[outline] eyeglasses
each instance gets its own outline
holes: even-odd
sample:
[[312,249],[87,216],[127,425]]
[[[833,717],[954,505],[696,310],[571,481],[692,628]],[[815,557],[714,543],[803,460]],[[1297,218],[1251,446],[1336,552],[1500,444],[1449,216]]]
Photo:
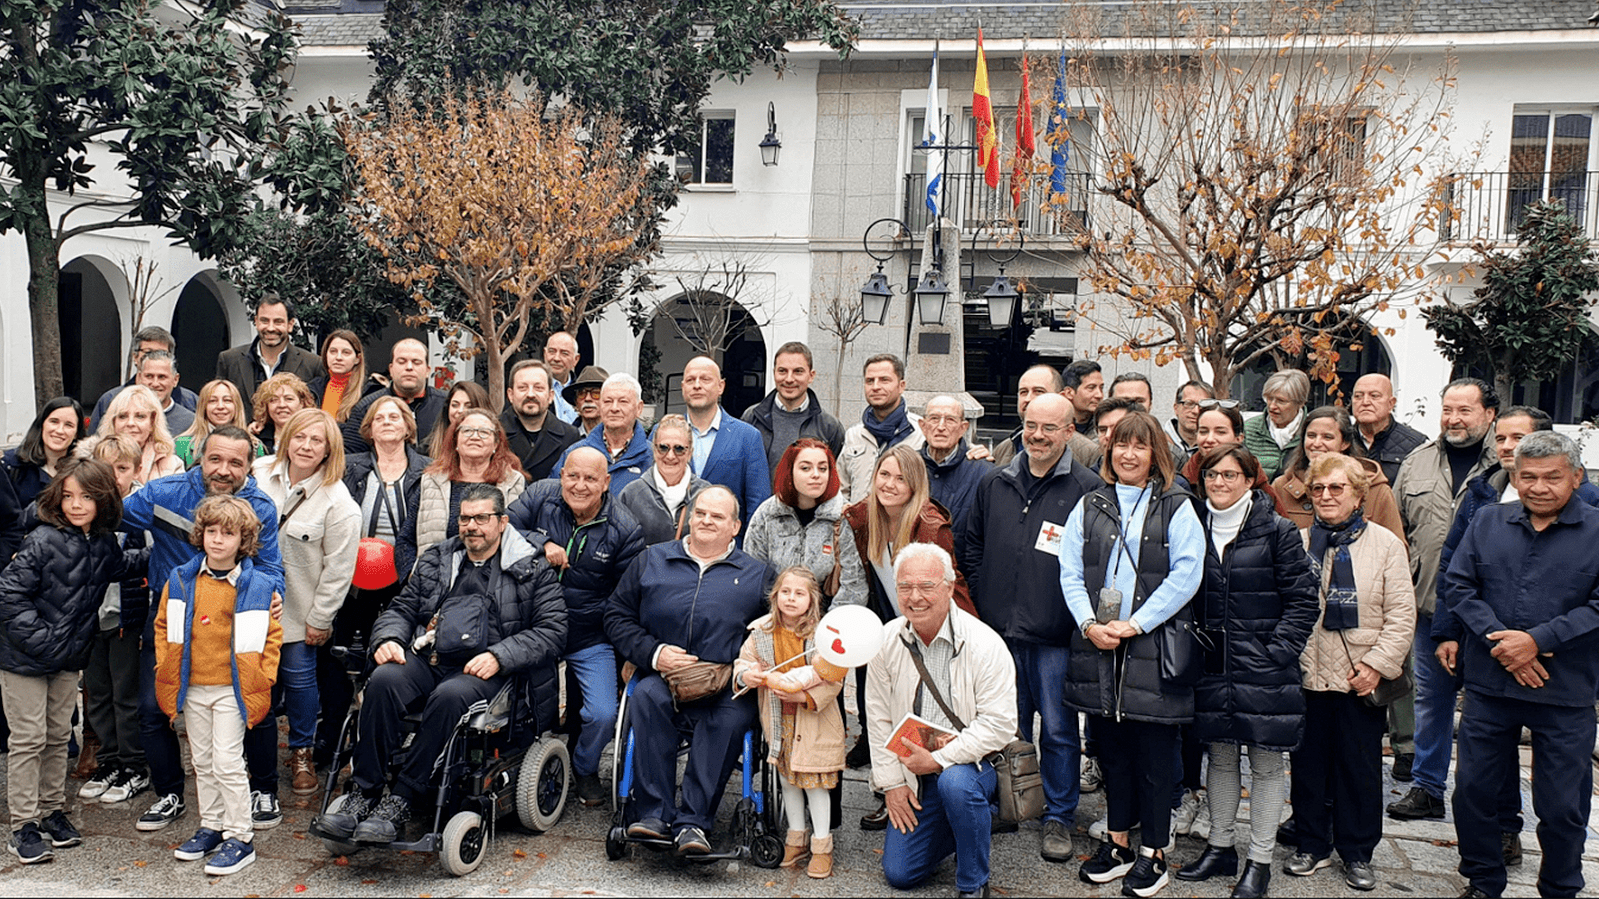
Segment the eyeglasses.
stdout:
[[664,456],[669,455],[685,455],[691,452],[691,447],[683,445],[667,444],[656,444],[655,447],[656,452]]
[[1198,407],[1203,410],[1216,409],[1234,409],[1241,406],[1241,402],[1236,400],[1205,399],[1197,402]]
[[1208,469],[1203,472],[1203,476],[1206,481],[1220,480],[1230,484],[1236,482],[1243,477],[1242,471]]
[[965,422],[965,418],[949,415],[929,415],[923,417],[923,420],[932,426],[957,426]]
[[930,582],[910,583],[900,582],[896,584],[897,592],[901,594],[920,595],[929,595],[938,590],[945,583],[941,581],[928,581]]
[[1318,495],[1327,494],[1333,497],[1338,497],[1344,494],[1349,485],[1341,483],[1335,484],[1319,484],[1311,484],[1308,491],[1313,495]]
[[1024,422],[1023,429],[1025,433],[1041,432],[1048,435],[1053,435],[1065,430],[1065,426],[1056,424],[1044,424],[1036,422]]
[[575,389],[575,395],[580,399],[590,396],[598,397],[601,393],[601,387],[580,387]]
[[486,438],[495,435],[495,430],[488,428],[473,427],[471,428],[459,428],[458,435],[466,437],[482,437]]
[[458,523],[461,525],[467,525],[471,524],[481,526],[486,526],[492,521],[500,517],[500,514],[490,513],[481,513],[483,514],[470,515],[462,514],[458,516]]

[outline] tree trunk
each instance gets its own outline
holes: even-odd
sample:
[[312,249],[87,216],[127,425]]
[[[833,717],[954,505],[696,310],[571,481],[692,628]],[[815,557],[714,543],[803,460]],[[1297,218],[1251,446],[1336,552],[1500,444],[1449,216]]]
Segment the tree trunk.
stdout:
[[1497,365],[1493,377],[1493,385],[1499,399],[1501,409],[1513,404],[1513,384],[1508,373],[1508,366]]
[[506,399],[505,390],[505,372],[503,362],[503,353],[497,338],[492,338],[484,341],[487,370],[489,399],[496,414],[502,411]]
[[28,290],[31,322],[36,408],[42,408],[47,401],[63,394],[62,353],[59,317],[60,248],[48,217],[48,207],[44,190],[25,180],[14,189],[30,195],[22,223],[29,259]]
[[1235,370],[1231,357],[1218,345],[1209,355],[1213,380],[1212,384],[1213,396],[1217,399],[1229,399],[1231,386]]

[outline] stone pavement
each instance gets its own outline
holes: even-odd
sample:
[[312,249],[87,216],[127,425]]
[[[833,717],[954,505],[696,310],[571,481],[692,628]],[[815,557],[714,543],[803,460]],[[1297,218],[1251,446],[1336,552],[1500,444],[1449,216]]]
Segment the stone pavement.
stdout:
[[[432,856],[367,851],[345,859],[332,858],[305,830],[314,810],[308,802],[285,801],[283,825],[257,834],[258,862],[234,878],[206,877],[197,863],[176,863],[169,852],[197,826],[191,779],[188,814],[166,831],[146,835],[133,830],[133,820],[149,805],[149,793],[117,808],[81,802],[74,795],[81,782],[69,781],[69,815],[86,835],[83,847],[59,851],[53,863],[23,867],[8,853],[0,852],[0,896],[461,896],[694,895],[717,896],[850,896],[887,894],[880,866],[882,835],[862,833],[855,822],[872,804],[862,771],[846,777],[845,822],[836,832],[835,877],[813,882],[802,871],[764,870],[745,862],[690,865],[642,849],[617,862],[606,861],[603,844],[609,811],[583,808],[572,801],[558,827],[540,837],[523,832],[508,818],[479,870],[463,880],[445,876]],[[1450,822],[1399,822],[1389,819],[1374,859],[1381,882],[1376,896],[1454,896],[1461,890]],[[1094,889],[1076,879],[1076,865],[1050,865],[1037,858],[1037,825],[1028,825],[1016,834],[995,836],[992,883],[997,896],[1119,896],[1119,884]],[[1282,874],[1279,864],[1290,852],[1279,848],[1271,895],[1289,897],[1362,895],[1346,888],[1338,865],[1305,879]],[[1523,747],[1523,791],[1528,820],[1524,838],[1526,861],[1511,873],[1511,896],[1533,896],[1538,859]],[[1102,793],[1083,797],[1077,847],[1084,856],[1091,850],[1086,825],[1104,812]],[[1231,881],[1191,885],[1174,880],[1161,896],[1228,896]],[[948,861],[926,887],[902,895],[935,896],[954,893],[953,863]],[[1599,890],[1599,837],[1591,832],[1584,864],[1590,895]],[[1202,849],[1201,843],[1183,836],[1170,856],[1176,864],[1191,861]],[[1404,790],[1387,782],[1388,798],[1397,798]],[[723,825],[733,803],[723,803]]]

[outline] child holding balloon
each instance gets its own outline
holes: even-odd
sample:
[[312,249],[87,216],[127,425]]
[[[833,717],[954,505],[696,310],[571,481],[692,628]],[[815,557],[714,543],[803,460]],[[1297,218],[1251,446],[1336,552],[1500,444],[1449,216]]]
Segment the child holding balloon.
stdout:
[[[754,621],[735,667],[735,678],[743,688],[758,688],[763,732],[769,748],[768,761],[778,771],[788,828],[782,867],[795,867],[808,856],[807,874],[813,878],[827,878],[832,872],[832,846],[829,791],[838,784],[845,757],[843,720],[836,701],[846,669],[828,663],[816,652],[816,630],[821,617],[822,594],[814,575],[805,567],[793,566],[778,574],[770,595],[770,613]],[[808,804],[812,827],[808,848],[804,823]]]

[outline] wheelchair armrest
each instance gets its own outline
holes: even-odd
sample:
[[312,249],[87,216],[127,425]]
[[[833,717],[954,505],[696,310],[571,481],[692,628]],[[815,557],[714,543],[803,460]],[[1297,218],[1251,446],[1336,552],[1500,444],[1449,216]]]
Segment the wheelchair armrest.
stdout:
[[521,688],[520,679],[512,677],[502,686],[495,696],[483,703],[475,704],[468,712],[467,725],[470,729],[481,731],[497,731],[507,726],[510,722],[516,703],[516,696]]

